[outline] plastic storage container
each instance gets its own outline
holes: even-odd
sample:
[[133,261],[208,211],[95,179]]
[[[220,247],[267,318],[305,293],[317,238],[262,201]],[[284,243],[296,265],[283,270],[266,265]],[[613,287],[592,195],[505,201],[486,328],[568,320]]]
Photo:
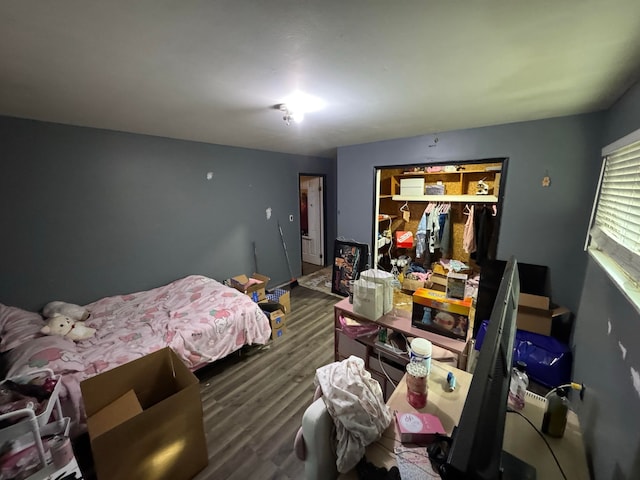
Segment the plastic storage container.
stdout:
[[564,435],[569,407],[569,402],[566,389],[562,388],[557,390],[548,397],[542,425],[542,432],[550,436],[560,438]]
[[412,361],[407,364],[406,368],[407,396],[407,400],[410,405],[417,409],[423,408],[426,406],[428,391],[427,371],[426,368],[422,362]]
[[433,350],[432,344],[429,340],[421,338],[415,338],[410,342],[409,353],[409,357],[412,362],[419,362],[423,363],[427,371],[427,375],[429,375],[431,368],[432,348]]
[[511,376],[510,387],[508,397],[508,405],[513,409],[519,411],[523,409],[525,404],[525,395],[529,385],[529,380],[526,371],[526,363],[522,361],[517,361],[515,367],[513,367]]

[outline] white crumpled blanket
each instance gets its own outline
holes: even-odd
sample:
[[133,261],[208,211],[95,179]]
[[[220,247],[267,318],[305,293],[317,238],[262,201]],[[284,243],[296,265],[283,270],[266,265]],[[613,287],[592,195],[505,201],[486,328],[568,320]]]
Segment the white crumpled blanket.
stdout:
[[322,389],[324,402],[336,426],[337,448],[337,467],[339,472],[343,473],[352,469],[364,455],[366,446],[379,439],[392,420],[392,415],[385,403],[380,385],[364,368],[364,361],[360,358],[353,355],[343,361],[331,363],[316,370],[315,384]]

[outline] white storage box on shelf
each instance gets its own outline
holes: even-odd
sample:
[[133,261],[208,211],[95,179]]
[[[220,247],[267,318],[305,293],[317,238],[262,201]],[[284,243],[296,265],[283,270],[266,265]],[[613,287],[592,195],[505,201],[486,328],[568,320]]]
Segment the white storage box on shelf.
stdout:
[[[5,445],[11,441],[14,445],[35,446],[42,468],[26,478],[30,480],[47,480],[57,469],[51,461],[51,456],[46,449],[42,440],[45,437],[51,437],[57,435],[68,436],[69,431],[70,419],[63,416],[59,399],[60,385],[60,376],[49,369],[41,369],[18,377],[14,377],[0,382],[0,386],[10,380],[16,383],[28,383],[37,378],[54,378],[56,383],[44,409],[40,414],[36,415],[34,409],[29,407],[13,411],[0,415],[0,423],[7,421],[15,422],[0,430],[0,445]],[[51,421],[54,408],[56,412],[54,421]]]

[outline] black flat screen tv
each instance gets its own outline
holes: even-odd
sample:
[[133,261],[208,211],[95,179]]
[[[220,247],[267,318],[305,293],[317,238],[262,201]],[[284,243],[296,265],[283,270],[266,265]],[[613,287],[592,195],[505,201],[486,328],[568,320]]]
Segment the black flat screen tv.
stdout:
[[452,440],[447,459],[440,468],[441,477],[448,480],[527,480],[536,478],[536,473],[533,467],[502,450],[508,392],[511,374],[517,310],[520,287],[517,261],[512,257],[506,264],[491,314],[487,332],[480,351],[460,420],[452,435]]

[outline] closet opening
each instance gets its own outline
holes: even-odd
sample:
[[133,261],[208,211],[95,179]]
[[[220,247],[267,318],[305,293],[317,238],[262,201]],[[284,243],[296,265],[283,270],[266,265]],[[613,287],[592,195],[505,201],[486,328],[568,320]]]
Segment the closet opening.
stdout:
[[395,300],[396,308],[412,309],[412,293],[420,287],[447,293],[448,281],[455,274],[464,279],[463,293],[457,294],[476,299],[482,265],[496,259],[506,179],[508,158],[486,159],[386,166],[375,168],[375,208],[373,221],[372,260],[374,267],[392,273],[402,287]]

